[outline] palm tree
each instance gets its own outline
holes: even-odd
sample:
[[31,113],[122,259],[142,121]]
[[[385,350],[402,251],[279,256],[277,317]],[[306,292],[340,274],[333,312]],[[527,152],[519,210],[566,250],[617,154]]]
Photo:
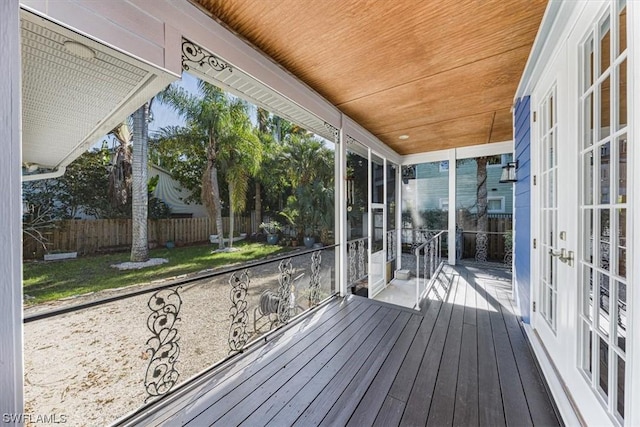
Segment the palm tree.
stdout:
[[229,198],[230,234],[230,247],[233,247],[234,223],[235,213],[244,211],[249,187],[249,180],[258,172],[262,158],[262,143],[253,128],[247,114],[247,105],[242,101],[234,99],[233,104],[238,104],[238,108],[234,107],[227,127],[221,130],[218,142],[219,146],[218,159],[225,178],[227,182]]
[[[200,200],[206,208],[210,217],[215,219],[220,250],[224,248],[222,213],[219,179],[220,167],[225,166],[223,171],[234,170],[234,164],[247,158],[233,154],[233,146],[240,143],[246,149],[251,132],[247,132],[247,105],[237,99],[232,99],[220,89],[203,81],[198,81],[200,95],[194,95],[177,85],[171,85],[157,97],[171,107],[186,120],[186,127],[169,127],[162,129],[159,145],[165,145],[163,149],[169,164],[165,165],[185,187],[193,191],[199,190]],[[230,172],[225,175],[232,180],[231,188],[234,200],[246,197],[246,187],[242,183],[244,177],[234,175]]]
[[148,215],[148,192],[147,188],[148,170],[147,166],[148,152],[148,129],[149,103],[146,103],[136,111],[133,116],[133,138],[132,183],[132,237],[131,262],[143,262],[149,260],[148,237],[147,223]]
[[288,217],[294,217],[299,221],[297,225],[299,237],[303,234],[309,237],[320,231],[325,240],[331,227],[326,225],[333,222],[333,191],[334,167],[333,152],[325,147],[322,142],[310,135],[289,134],[285,140],[280,161],[287,166],[286,175],[293,189],[293,195],[288,198],[287,205],[284,211]]
[[109,133],[114,136],[118,144],[114,151],[112,158],[109,176],[109,198],[111,205],[115,208],[126,205],[131,195],[132,152],[131,147],[131,141],[132,137],[130,119],[129,117]]

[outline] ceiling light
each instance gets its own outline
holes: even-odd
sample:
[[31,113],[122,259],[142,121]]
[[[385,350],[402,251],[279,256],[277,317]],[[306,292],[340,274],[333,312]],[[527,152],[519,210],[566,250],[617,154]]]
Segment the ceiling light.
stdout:
[[404,135],[400,135],[398,138],[401,140],[407,140],[409,137],[409,135],[403,134]]
[[83,44],[78,42],[69,40],[64,42],[64,47],[67,51],[75,56],[85,59],[92,59],[96,57],[96,54],[94,50]]

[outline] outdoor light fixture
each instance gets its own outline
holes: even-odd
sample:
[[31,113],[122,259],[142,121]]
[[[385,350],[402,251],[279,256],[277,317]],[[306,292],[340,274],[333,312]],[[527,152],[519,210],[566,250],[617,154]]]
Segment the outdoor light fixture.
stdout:
[[90,59],[95,59],[96,55],[95,51],[89,47],[79,42],[71,40],[68,40],[63,43],[64,48],[70,53],[77,57],[89,60]]
[[501,179],[498,181],[501,183],[508,183],[517,182],[516,172],[518,167],[518,161],[513,162],[509,162],[504,166],[502,168],[502,172]]

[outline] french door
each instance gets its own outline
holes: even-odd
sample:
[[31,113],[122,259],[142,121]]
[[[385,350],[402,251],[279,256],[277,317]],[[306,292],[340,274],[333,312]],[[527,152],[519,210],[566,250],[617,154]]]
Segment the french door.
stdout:
[[585,379],[610,416],[622,424],[625,418],[627,347],[627,257],[627,220],[628,210],[627,187],[627,150],[628,146],[627,97],[626,1],[616,0],[599,14],[580,46],[580,78],[579,99],[582,116],[578,152],[579,163],[582,167],[580,199],[580,212],[582,241],[578,264],[580,277],[579,338],[579,367]]
[[576,352],[577,334],[568,321],[571,316],[575,316],[577,303],[576,296],[577,291],[576,252],[579,233],[575,218],[577,214],[577,201],[576,188],[579,173],[573,159],[572,147],[567,138],[569,116],[565,75],[562,71],[566,69],[566,55],[559,55],[532,95],[532,154],[537,165],[534,177],[534,207],[532,214],[534,225],[534,273],[531,323],[556,365],[566,365]]
[[584,20],[561,46],[532,94],[532,154],[536,160],[532,217],[535,222],[531,323],[583,417],[590,422],[625,425],[625,415],[629,415],[627,350],[630,343],[627,316],[629,312],[627,263],[631,256],[628,243],[630,217],[627,184],[629,133],[627,123],[627,74],[626,3],[622,0],[590,4],[583,16]]

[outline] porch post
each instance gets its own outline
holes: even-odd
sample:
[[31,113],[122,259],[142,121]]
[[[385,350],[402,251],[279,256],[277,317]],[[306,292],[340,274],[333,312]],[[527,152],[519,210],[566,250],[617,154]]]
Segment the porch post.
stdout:
[[448,262],[451,266],[456,264],[456,254],[457,250],[456,245],[456,149],[450,149],[448,152],[449,172],[448,177],[449,177],[448,212]]
[[0,48],[2,60],[0,66],[0,109],[0,138],[3,154],[0,158],[0,182],[3,182],[5,190],[0,193],[0,246],[3,254],[0,259],[0,423],[23,425],[20,416],[23,410],[22,305],[22,282],[21,265],[22,261],[21,236],[21,150],[20,142],[21,92],[21,69],[19,21],[19,0],[6,0],[0,2]]
[[395,222],[396,226],[396,270],[402,269],[402,192],[402,165],[398,164],[396,171],[396,177],[395,181],[396,185],[396,201],[396,208],[395,210],[396,218]]
[[335,252],[336,260],[336,272],[335,277],[337,286],[337,290],[340,296],[346,296],[347,292],[348,269],[347,240],[347,206],[346,183],[346,161],[347,156],[343,125],[339,127],[338,140],[335,145],[335,177],[334,175],[336,200],[335,207],[335,239],[339,246]]

